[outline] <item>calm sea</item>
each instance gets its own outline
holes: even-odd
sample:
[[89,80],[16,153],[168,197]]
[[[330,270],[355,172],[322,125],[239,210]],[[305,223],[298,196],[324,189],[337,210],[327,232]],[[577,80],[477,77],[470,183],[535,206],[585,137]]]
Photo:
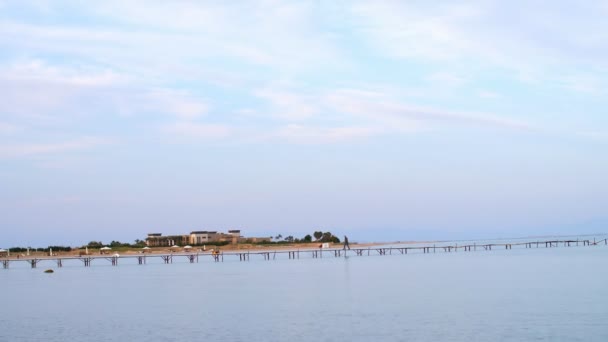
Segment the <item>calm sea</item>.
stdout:
[[[300,260],[288,260],[286,256],[266,262],[261,256],[251,256],[250,262],[239,262],[237,257],[227,257],[223,263],[214,263],[209,256],[191,265],[185,257],[175,259],[173,264],[149,263],[141,266],[123,259],[117,268],[104,260],[96,260],[91,268],[84,268],[80,261],[69,262],[59,269],[51,262],[42,262],[36,270],[23,263],[12,263],[10,270],[0,270],[0,341],[234,341],[595,341],[608,341],[608,245],[587,247],[539,248],[450,253],[335,257],[311,258],[302,254]],[[55,268],[53,275],[43,273],[44,268]]]

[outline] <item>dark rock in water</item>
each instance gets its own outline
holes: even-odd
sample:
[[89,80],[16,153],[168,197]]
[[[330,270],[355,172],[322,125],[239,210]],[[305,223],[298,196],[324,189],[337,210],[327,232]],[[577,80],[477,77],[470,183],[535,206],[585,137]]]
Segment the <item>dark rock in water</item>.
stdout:
[[45,273],[54,273],[54,270],[50,269],[48,269],[43,272]]

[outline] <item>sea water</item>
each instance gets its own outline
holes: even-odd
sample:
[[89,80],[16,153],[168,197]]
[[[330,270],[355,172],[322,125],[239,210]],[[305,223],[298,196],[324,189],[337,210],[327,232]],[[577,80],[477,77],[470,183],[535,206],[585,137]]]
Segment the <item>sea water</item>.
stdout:
[[[185,257],[175,257],[173,264],[162,264],[159,258],[149,258],[147,265],[137,265],[134,259],[121,258],[117,267],[105,260],[94,260],[92,267],[85,268],[79,260],[67,262],[59,269],[50,261],[41,262],[35,270],[25,263],[12,262],[9,270],[0,270],[0,341],[346,341],[608,341],[608,246],[563,247],[557,248],[522,248],[471,252],[397,253],[381,256],[371,250],[370,255],[357,256],[351,251],[346,257],[325,253],[323,258],[312,259],[309,252],[300,252],[300,259],[290,260],[283,255],[267,262],[261,255],[250,255],[250,261],[242,262],[235,256],[226,256],[223,262],[213,262],[210,256],[201,257],[198,263],[189,263]],[[42,273],[45,268],[55,268],[54,274]]]

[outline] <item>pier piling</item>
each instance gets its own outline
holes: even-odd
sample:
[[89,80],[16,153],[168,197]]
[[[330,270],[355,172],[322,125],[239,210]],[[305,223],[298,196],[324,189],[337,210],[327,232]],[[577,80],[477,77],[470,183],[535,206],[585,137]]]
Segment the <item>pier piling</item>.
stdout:
[[162,255],[161,257],[165,264],[169,264],[172,263],[173,257],[172,259],[172,255]]
[[84,264],[85,267],[90,267],[91,265],[92,258],[90,257],[83,257],[85,258],[80,258],[80,259]]

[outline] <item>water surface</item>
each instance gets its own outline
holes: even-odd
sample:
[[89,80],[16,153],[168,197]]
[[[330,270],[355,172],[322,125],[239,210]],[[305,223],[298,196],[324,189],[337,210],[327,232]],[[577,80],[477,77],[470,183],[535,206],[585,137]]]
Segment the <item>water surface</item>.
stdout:
[[[80,261],[67,262],[60,269],[48,260],[31,270],[26,264],[11,263],[11,270],[0,270],[2,314],[0,318],[0,341],[64,341],[77,339],[83,341],[189,341],[206,339],[212,341],[405,341],[608,341],[608,278],[605,271],[608,246],[523,249],[428,254],[412,253],[405,255],[329,257],[314,260],[302,253],[300,260],[289,260],[285,257],[265,262],[261,256],[251,256],[250,262],[239,262],[238,257],[226,258],[224,263],[213,263],[209,257],[191,265],[184,256],[168,266],[158,261],[141,266],[125,259],[115,268],[108,261],[96,260],[91,268],[84,268]],[[42,273],[48,267],[56,269],[54,274]]]

